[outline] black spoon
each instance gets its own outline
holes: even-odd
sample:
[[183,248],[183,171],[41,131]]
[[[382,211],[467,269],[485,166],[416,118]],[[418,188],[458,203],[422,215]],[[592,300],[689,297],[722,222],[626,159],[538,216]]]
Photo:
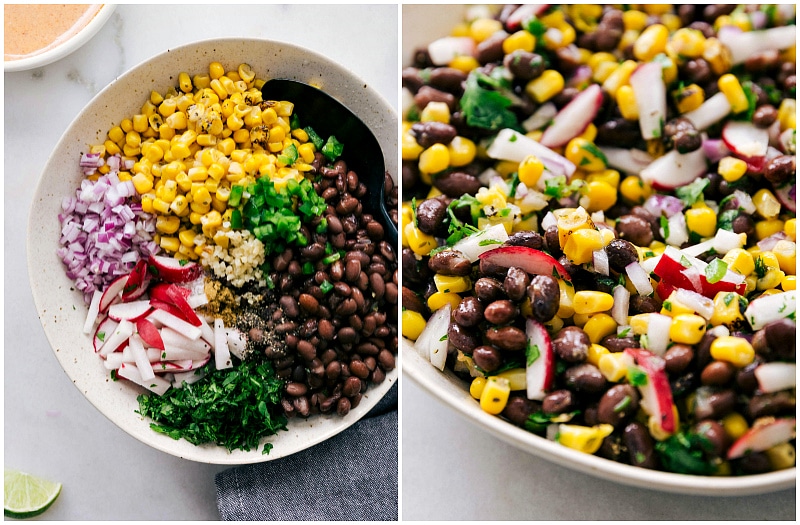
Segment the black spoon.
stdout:
[[379,142],[364,122],[357,117],[353,112],[333,97],[320,89],[298,81],[283,79],[273,79],[266,82],[261,89],[263,100],[286,100],[295,104],[295,112],[304,126],[310,126],[324,140],[333,134],[344,147],[342,157],[348,168],[358,174],[360,180],[367,188],[367,194],[362,204],[364,211],[368,212],[383,225],[386,239],[396,250],[398,235],[396,226],[389,216],[384,199],[385,169],[384,158]]

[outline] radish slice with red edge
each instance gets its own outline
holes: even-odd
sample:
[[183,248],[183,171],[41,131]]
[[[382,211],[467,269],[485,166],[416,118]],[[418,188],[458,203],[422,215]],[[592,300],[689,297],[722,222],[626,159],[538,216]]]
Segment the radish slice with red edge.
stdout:
[[795,438],[796,432],[796,418],[783,418],[765,417],[757,420],[747,432],[734,442],[728,451],[727,458],[732,459],[739,458],[753,452],[761,452],[780,444],[785,443]]
[[677,423],[673,406],[672,394],[668,378],[665,369],[665,362],[663,358],[641,348],[628,348],[623,351],[634,358],[637,367],[646,374],[646,380],[637,385],[642,397],[641,405],[644,411],[650,416],[651,422],[656,423],[666,434],[671,434],[677,431]]
[[204,272],[203,268],[200,264],[190,261],[180,260],[175,258],[156,255],[151,255],[148,259],[149,270],[156,277],[168,283],[184,283],[193,281],[202,276]]
[[502,245],[509,237],[504,225],[500,224],[496,224],[478,232],[472,234],[458,241],[452,246],[453,250],[460,252],[472,262],[476,262],[483,253],[491,250],[498,245]]
[[117,376],[126,379],[143,387],[153,392],[158,395],[162,395],[171,387],[171,383],[160,377],[154,377],[146,381],[142,376],[136,365],[128,363],[123,363],[121,367],[117,371]]
[[88,334],[92,332],[98,317],[100,301],[103,295],[100,290],[94,290],[91,301],[89,305],[87,316],[83,329],[83,334]]
[[702,131],[722,120],[730,114],[732,108],[725,94],[720,92],[709,98],[696,109],[681,115],[692,123],[696,129]]
[[134,322],[134,323],[148,315],[152,309],[149,300],[135,300],[137,301],[115,303],[110,306],[107,313],[108,317],[118,321],[124,320]]
[[738,157],[744,159],[749,159],[752,163],[759,162],[763,168],[764,156],[766,156],[769,144],[769,134],[767,129],[758,128],[750,122],[736,121],[730,120],[723,126],[721,137],[726,146]]
[[93,339],[93,348],[96,353],[99,352],[104,343],[115,331],[119,323],[109,317],[105,317],[98,325],[95,331]]
[[603,101],[603,95],[601,87],[597,84],[593,84],[582,91],[557,113],[551,125],[546,128],[539,143],[549,148],[560,147],[566,144],[573,138],[581,134],[594,119]]
[[217,317],[214,321],[214,326],[215,342],[214,346],[215,350],[214,354],[215,358],[215,365],[218,371],[219,370],[230,368],[233,366],[227,342],[227,337],[223,320]]
[[137,299],[143,295],[147,290],[151,280],[151,277],[148,271],[148,264],[144,259],[138,261],[129,275],[122,293],[122,300],[125,302]]
[[754,331],[760,330],[769,323],[788,317],[793,317],[796,313],[796,291],[793,290],[769,295],[763,295],[751,301],[745,311],[744,316],[751,326]]
[[121,300],[121,294],[124,289],[128,279],[127,274],[112,281],[104,291],[99,303],[99,313],[106,313],[110,305],[115,302]]
[[555,375],[555,358],[550,337],[545,326],[533,319],[528,318],[526,322],[526,333],[528,340],[528,345],[526,349],[526,393],[528,399],[542,401],[552,387]]
[[488,251],[480,255],[480,259],[497,266],[505,268],[516,267],[532,275],[544,275],[553,276],[571,283],[571,276],[559,262],[551,256],[539,250],[523,246],[503,246]]
[[181,333],[188,338],[194,340],[199,339],[202,334],[201,328],[190,324],[179,317],[177,317],[164,310],[156,309],[147,317],[152,321],[156,321]]
[[568,180],[576,169],[574,163],[533,139],[509,128],[505,128],[499,131],[495,138],[487,149],[487,156],[493,159],[520,162],[530,155],[535,155],[553,175],[564,175]]
[[151,306],[155,309],[164,311],[174,316],[187,322],[187,320],[183,318],[183,312],[174,305],[173,304],[157,300],[151,298],[150,301]]
[[129,321],[121,321],[113,332],[105,338],[105,342],[98,352],[102,355],[105,356],[119,348],[122,344],[127,342],[134,330],[134,325]]
[[515,31],[521,28],[523,24],[533,17],[538,16],[545,12],[550,6],[549,4],[524,4],[515,9],[508,17],[506,21],[506,26],[510,31]]
[[151,321],[147,319],[139,319],[136,323],[136,328],[137,332],[144,342],[149,346],[160,350],[164,350],[164,343],[162,339],[161,333]]
[[759,390],[764,393],[774,393],[782,390],[793,389],[796,387],[797,373],[795,363],[781,362],[767,362],[758,365],[754,371],[754,374],[758,382]]
[[155,378],[154,373],[142,341],[138,335],[134,334],[129,338],[129,344],[138,370],[143,380],[149,380]]
[[658,62],[649,62],[639,65],[631,75],[629,81],[630,85],[633,90],[639,115],[640,132],[643,138],[647,140],[662,137],[663,127],[666,120],[666,88],[663,80],[662,67]]
[[796,180],[792,179],[791,181],[780,185],[773,184],[774,194],[783,206],[793,213],[796,213]]
[[676,150],[672,150],[655,160],[640,172],[640,177],[654,188],[661,190],[670,190],[690,183],[707,171],[707,167],[705,153],[700,149],[682,155]]

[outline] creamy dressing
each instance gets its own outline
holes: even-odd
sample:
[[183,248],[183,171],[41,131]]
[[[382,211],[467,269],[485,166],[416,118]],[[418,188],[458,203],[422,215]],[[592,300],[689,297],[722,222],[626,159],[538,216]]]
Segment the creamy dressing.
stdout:
[[4,4],[4,61],[16,60],[40,54],[59,45],[75,35],[88,24],[103,5],[75,4]]

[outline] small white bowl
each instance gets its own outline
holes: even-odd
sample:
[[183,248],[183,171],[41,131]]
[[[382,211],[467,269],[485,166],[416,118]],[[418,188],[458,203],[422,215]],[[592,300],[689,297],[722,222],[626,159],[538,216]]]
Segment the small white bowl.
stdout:
[[58,45],[41,53],[17,60],[4,61],[4,72],[10,72],[23,71],[45,66],[63,58],[75,51],[91,39],[105,24],[111,16],[116,8],[116,4],[104,4],[90,21],[72,36],[66,39]]
[[[732,496],[759,494],[794,487],[796,483],[796,468],[756,475],[729,477],[696,476],[657,471],[626,465],[568,448],[522,429],[483,411],[468,392],[468,384],[450,371],[441,372],[420,356],[409,341],[404,340],[401,346],[401,359],[404,379],[408,378],[476,426],[476,431],[484,431],[522,450],[576,471],[631,486],[691,495]],[[437,38],[448,35],[454,26],[462,20],[468,5],[404,5],[402,13],[403,27],[402,65],[409,64],[416,48],[426,45]]]
[[149,422],[135,412],[138,408],[136,396],[145,391],[127,381],[112,381],[100,358],[92,350],[92,338],[81,331],[88,311],[81,294],[75,289],[56,253],[60,236],[59,214],[63,197],[74,195],[83,177],[77,162],[89,146],[103,141],[109,128],[136,113],[153,90],[163,93],[175,84],[178,73],[185,71],[191,74],[207,71],[210,62],[219,61],[228,69],[247,62],[260,78],[287,78],[314,83],[352,109],[374,132],[384,152],[386,168],[394,177],[397,173],[397,114],[391,105],[355,74],[325,57],[295,45],[259,39],[227,38],[199,42],[168,50],[138,65],[108,85],[78,115],[61,138],[45,167],[34,196],[28,229],[28,266],[32,292],[42,326],[59,362],[71,381],[96,408],[121,429],[149,446],[181,458],[211,464],[248,464],[279,459],[319,443],[341,432],[364,416],[396,382],[399,372],[397,368],[388,373],[382,383],[370,386],[359,405],[346,416],[318,415],[305,419],[291,419],[287,430],[261,440],[275,446],[268,455],[262,455],[260,447],[247,452],[238,449],[230,453],[223,447],[211,445],[195,446],[185,440],[175,440],[150,429]]

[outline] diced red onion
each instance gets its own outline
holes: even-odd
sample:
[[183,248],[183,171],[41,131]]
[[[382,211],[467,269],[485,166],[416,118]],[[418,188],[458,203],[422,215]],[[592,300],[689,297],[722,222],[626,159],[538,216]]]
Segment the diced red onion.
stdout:
[[788,239],[788,236],[783,232],[778,232],[756,243],[761,251],[767,251],[772,250],[778,241]]
[[649,197],[645,202],[643,206],[646,210],[656,217],[660,217],[662,214],[669,218],[678,213],[682,212],[684,204],[679,198],[669,195],[656,194]]
[[703,150],[710,163],[716,163],[725,157],[733,154],[721,139],[705,139],[702,143]]

